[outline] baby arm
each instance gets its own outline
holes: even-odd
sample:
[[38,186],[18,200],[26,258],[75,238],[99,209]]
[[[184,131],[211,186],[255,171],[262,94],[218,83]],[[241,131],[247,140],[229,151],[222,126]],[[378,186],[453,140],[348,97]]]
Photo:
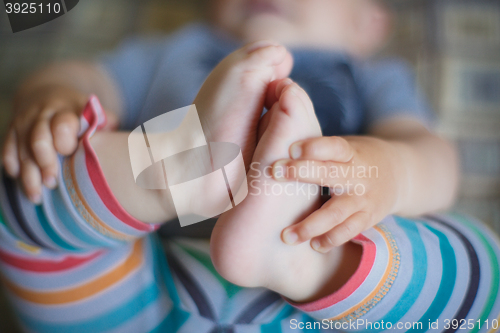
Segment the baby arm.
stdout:
[[159,223],[164,222],[176,217],[175,211],[171,197],[166,190],[156,190],[144,189],[138,186],[135,181],[133,176],[129,154],[128,145],[129,132],[96,132],[90,140],[91,145],[95,152],[104,176],[111,191],[121,206],[129,213],[137,219],[149,223]]
[[51,189],[55,188],[57,184],[58,169],[57,154],[68,156],[74,152],[78,143],[77,136],[79,128],[79,117],[90,94],[97,94],[106,108],[108,117],[108,127],[112,128],[118,125],[118,115],[121,109],[121,101],[117,89],[109,76],[95,64],[73,61],[51,65],[33,74],[19,87],[13,102],[13,113],[14,117],[4,144],[2,154],[5,171],[12,177],[20,178],[23,189],[30,200],[35,203],[40,203],[42,194],[42,184]]
[[[325,253],[318,253],[305,243],[287,247],[279,238],[280,231],[316,211],[320,204],[317,185],[304,186],[295,182],[277,182],[265,171],[275,160],[286,158],[290,145],[297,141],[319,136],[320,132],[313,108],[304,91],[290,81],[282,80],[274,86],[278,99],[261,122],[262,132],[248,176],[250,191],[248,197],[238,206],[222,215],[217,222],[211,238],[211,255],[215,266],[221,275],[233,283],[249,287],[263,286],[279,293],[290,300],[291,304],[331,327],[344,331],[401,330],[428,330],[445,331],[466,319],[473,324],[467,329],[472,330],[479,319],[496,318],[500,309],[498,282],[490,279],[498,274],[498,242],[487,229],[460,216],[428,216],[424,219],[410,220],[391,215],[386,217],[376,226],[365,231],[352,240]],[[364,150],[377,151],[385,148],[366,144]],[[351,154],[362,151],[360,147]],[[487,330],[482,323],[481,329]]]
[[[90,125],[73,155],[56,159],[60,172],[57,186],[54,190],[43,189],[41,205],[35,205],[27,199],[17,182],[6,176],[0,184],[0,281],[6,289],[22,327],[29,331],[98,331],[114,328],[119,331],[146,332],[161,326],[168,314],[169,300],[167,290],[161,288],[165,263],[161,246],[153,235],[158,225],[143,223],[168,220],[168,210],[158,202],[162,194],[134,187],[133,177],[129,176],[130,164],[128,158],[126,133],[108,132],[98,132],[89,140],[87,134],[95,129],[95,120],[100,117],[88,117]],[[159,218],[159,210],[165,211],[164,219]],[[129,307],[133,311],[123,311]],[[140,205],[144,208],[135,210]]]
[[44,189],[42,192],[41,205],[35,205],[29,201],[18,183],[8,177],[3,177],[1,207],[6,224],[11,234],[28,245],[62,251],[73,250],[83,250],[122,245],[150,233],[159,227],[153,223],[164,222],[174,217],[168,203],[162,204],[163,192],[144,190],[135,185],[128,156],[127,141],[128,134],[115,132],[95,132],[97,128],[105,126],[103,114],[100,108],[91,107],[92,103],[88,103],[82,118],[82,128],[88,127],[79,141],[76,151],[72,156],[57,158],[59,171],[58,182],[59,186],[52,190]]
[[422,124],[409,119],[387,120],[372,127],[369,134],[384,140],[398,149],[401,160],[400,167],[405,169],[406,178],[402,180],[402,199],[394,213],[407,216],[413,216],[449,208],[452,204],[456,196],[458,184],[458,158],[456,150],[451,143],[426,129]]
[[369,136],[335,137],[326,137],[296,142],[290,148],[290,160],[279,161],[276,165],[284,165],[290,170],[306,169],[308,173],[297,173],[289,172],[283,176],[287,180],[297,180],[329,187],[333,190],[331,199],[320,209],[312,214],[303,221],[285,230],[283,234],[283,240],[289,244],[296,244],[313,239],[311,245],[318,251],[325,252],[345,242],[378,223],[387,215],[393,214],[414,216],[446,208],[452,203],[456,192],[458,167],[455,151],[449,143],[431,133],[420,123],[407,119],[387,120],[372,128]]

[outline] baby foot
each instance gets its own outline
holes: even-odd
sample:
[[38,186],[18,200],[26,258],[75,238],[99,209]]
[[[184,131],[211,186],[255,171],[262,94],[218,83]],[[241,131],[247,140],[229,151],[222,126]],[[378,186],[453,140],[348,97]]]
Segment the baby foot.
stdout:
[[243,157],[247,169],[256,146],[258,124],[263,110],[266,90],[271,81],[287,77],[292,69],[293,59],[284,46],[268,41],[260,41],[239,49],[224,59],[211,73],[200,90],[194,102],[198,111],[203,129],[208,142],[231,142],[237,144],[242,150]]
[[[290,246],[283,243],[280,237],[282,229],[301,220],[320,206],[320,188],[314,185],[275,181],[269,173],[273,162],[283,158],[289,158],[288,150],[291,144],[299,140],[321,136],[321,130],[311,102],[304,90],[290,80],[286,79],[276,84],[277,101],[263,120],[265,128],[257,146],[247,178],[249,186],[249,194],[241,204],[221,216],[216,224],[211,237],[211,255],[215,266],[223,277],[236,284],[248,287],[264,286],[293,299],[304,299],[318,291],[313,288],[324,285],[326,276],[332,276],[334,268],[331,264],[339,258],[341,247],[326,255],[317,253],[306,243],[294,246]],[[325,274],[311,274],[306,267],[321,267]],[[281,169],[275,167],[276,173]]]
[[[274,79],[286,77],[291,70],[293,61],[291,56],[283,46],[269,41],[261,41],[242,48],[229,55],[213,70],[204,83],[194,101],[198,112],[193,113],[194,109],[189,107],[180,111],[186,113],[180,124],[173,131],[164,131],[173,121],[153,119],[144,124],[147,134],[150,151],[144,149],[144,139],[141,126],[137,128],[134,135],[129,137],[129,146],[131,151],[139,151],[143,154],[133,157],[134,176],[138,184],[145,188],[161,189],[166,187],[164,177],[166,176],[171,196],[167,194],[167,204],[174,207],[183,226],[216,216],[240,202],[244,198],[246,193],[241,192],[239,197],[234,196],[245,180],[246,171],[256,146],[257,128],[264,106],[268,86]],[[154,164],[144,173],[144,166],[151,165],[151,159],[163,162]],[[168,113],[159,117],[167,117],[172,114]],[[240,148],[242,155],[238,157]],[[163,155],[168,157],[162,160]]]

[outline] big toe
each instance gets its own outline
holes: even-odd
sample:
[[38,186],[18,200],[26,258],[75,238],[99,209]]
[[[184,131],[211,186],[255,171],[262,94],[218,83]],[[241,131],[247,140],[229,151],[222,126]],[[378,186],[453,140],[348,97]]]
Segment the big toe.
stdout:
[[284,80],[284,84],[277,84],[277,96],[278,100],[264,117],[261,121],[261,130],[262,136],[259,141],[256,153],[254,159],[261,159],[261,161],[271,162],[280,159],[288,158],[288,153],[290,145],[297,141],[315,137],[321,136],[321,130],[311,102],[304,90],[290,80]]
[[241,64],[244,69],[251,70],[258,69],[263,66],[273,66],[276,77],[271,79],[281,79],[289,75],[293,66],[293,59],[291,55],[285,47],[277,43],[270,41],[261,41],[250,44],[239,50],[243,59]]
[[278,100],[277,104],[279,105],[278,110],[290,117],[289,125],[295,129],[295,136],[317,136],[321,135],[321,131],[318,120],[316,116],[312,102],[307,93],[297,84],[286,80],[284,84],[278,84],[276,93]]
[[257,137],[257,128],[264,106],[267,88],[273,80],[285,77],[290,73],[293,63],[292,57],[284,46],[268,41],[264,41],[248,45],[234,52],[223,60],[211,73],[200,90],[194,102],[198,108],[201,123],[208,141],[219,142],[231,142],[237,144],[241,147],[245,163],[248,164],[254,151]]
[[293,59],[291,55],[285,47],[277,43],[270,41],[260,41],[248,45],[238,50],[224,60],[223,62],[226,68],[231,68],[242,74],[252,76],[252,74],[259,76],[258,79],[269,82],[287,77],[291,72],[293,65]]

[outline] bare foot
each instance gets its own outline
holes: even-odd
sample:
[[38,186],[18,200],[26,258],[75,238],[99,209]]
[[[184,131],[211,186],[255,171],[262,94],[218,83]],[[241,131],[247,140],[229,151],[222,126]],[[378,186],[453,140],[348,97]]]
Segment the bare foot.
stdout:
[[293,142],[322,135],[311,101],[304,90],[287,78],[276,85],[276,95],[278,99],[263,122],[264,128],[256,149],[248,176],[249,194],[245,200],[235,208],[221,215],[213,231],[211,241],[211,254],[214,264],[221,275],[233,283],[249,287],[263,286],[278,292],[292,299],[302,301],[314,298],[324,291],[325,287],[335,289],[345,282],[344,278],[337,279],[337,287],[331,280],[342,260],[343,253],[346,247],[340,247],[327,254],[321,254],[313,250],[308,243],[292,246],[283,243],[280,237],[282,229],[301,220],[321,205],[319,187],[305,184],[276,182],[269,173],[270,167],[274,161],[289,157],[288,149]]
[[[145,149],[142,128],[138,127],[129,138],[129,150],[142,152],[133,158],[134,177],[141,188],[162,189],[166,188],[164,177],[166,175],[171,196],[166,195],[166,205],[174,208],[183,226],[216,216],[240,202],[246,196],[240,192],[240,197],[234,197],[232,191],[236,192],[245,182],[245,174],[256,146],[258,125],[263,111],[266,94],[269,85],[273,80],[285,77],[290,73],[293,61],[285,47],[270,41],[260,41],[246,46],[234,52],[224,59],[211,73],[203,85],[194,101],[202,128],[199,127],[198,117],[189,109],[181,124],[173,131],[164,131],[163,120],[151,119],[145,126],[151,153]],[[151,157],[158,163],[152,164]],[[146,166],[151,166],[144,172]]]
[[268,86],[273,80],[280,79],[287,77],[291,71],[293,63],[292,57],[284,47],[271,41],[261,41],[246,46],[234,52],[223,60],[211,73],[200,90],[194,102],[197,108],[204,131],[208,142],[231,142],[237,144],[242,150],[243,158],[247,167],[251,160],[257,141],[257,129],[264,105],[265,97]]

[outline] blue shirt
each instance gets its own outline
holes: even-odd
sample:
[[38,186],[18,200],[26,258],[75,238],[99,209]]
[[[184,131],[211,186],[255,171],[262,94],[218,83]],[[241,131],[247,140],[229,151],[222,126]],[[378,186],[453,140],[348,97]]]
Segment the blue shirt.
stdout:
[[[402,60],[390,59],[375,61],[358,61],[338,52],[319,50],[291,49],[295,62],[291,78],[298,82],[310,95],[316,110],[324,135],[349,135],[364,134],[369,127],[378,122],[395,117],[405,116],[413,118],[428,126],[432,124],[433,114],[424,98],[419,94],[411,67]],[[156,116],[191,104],[204,81],[215,66],[227,55],[239,47],[240,43],[231,39],[207,25],[201,24],[192,24],[169,36],[129,38],[116,50],[102,57],[100,61],[103,67],[114,80],[123,97],[125,109],[121,126],[125,130],[129,130]]]

